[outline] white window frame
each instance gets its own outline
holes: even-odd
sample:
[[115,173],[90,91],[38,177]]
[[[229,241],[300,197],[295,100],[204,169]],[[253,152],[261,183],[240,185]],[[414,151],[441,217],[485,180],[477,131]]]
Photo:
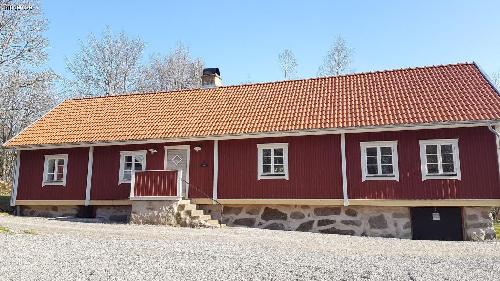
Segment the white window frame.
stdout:
[[121,151],[120,154],[120,159],[119,180],[119,184],[127,183],[131,183],[132,177],[134,177],[134,171],[132,171],[131,180],[124,179],[123,176],[124,176],[125,158],[127,156],[132,156],[135,160],[135,156],[143,156],[143,164],[142,162],[143,171],[146,170],[147,154],[147,150],[140,150],[136,151]]
[[[398,142],[396,141],[374,141],[372,142],[360,142],[361,160],[362,182],[369,180],[390,180],[399,181],[398,154],[397,146]],[[380,147],[391,147],[392,151],[392,157],[393,175],[391,176],[383,175],[381,167],[381,154]],[[367,165],[366,147],[377,147],[377,163],[379,175],[372,175],[368,174]]]
[[[67,167],[68,163],[68,154],[57,154],[53,155],[45,155],[44,158],[44,169],[43,173],[42,186],[66,186]],[[56,160],[58,159],[63,159],[64,161],[63,174],[63,178],[61,182],[51,182],[47,181],[48,177],[48,164],[49,160]]]
[[[461,180],[461,174],[459,152],[459,146],[458,139],[433,139],[429,140],[419,140],[420,150],[421,171],[422,177],[422,181],[426,180],[439,179],[454,179]],[[452,148],[454,164],[456,175],[454,174],[447,175],[442,173],[442,157],[440,152],[441,150],[441,145],[445,145],[447,144],[451,144]],[[437,175],[428,175],[427,170],[426,145],[438,145],[438,149],[437,153],[438,159],[438,168],[441,173]]]
[[[258,162],[257,160],[258,165],[257,169],[258,173],[258,180],[265,179],[282,179],[289,180],[288,157],[288,143],[268,143],[264,144],[257,144],[258,156]],[[283,157],[284,175],[277,175],[267,174],[267,175],[263,173],[263,149],[275,149],[279,148],[283,149]],[[274,166],[274,158],[271,158],[271,169],[273,172]]]

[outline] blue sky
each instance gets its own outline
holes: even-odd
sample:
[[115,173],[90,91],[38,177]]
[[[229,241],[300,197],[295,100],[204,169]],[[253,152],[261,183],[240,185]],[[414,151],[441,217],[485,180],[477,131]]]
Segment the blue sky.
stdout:
[[277,57],[280,51],[287,48],[295,53],[298,64],[297,72],[300,78],[314,77],[325,54],[337,35],[342,35],[354,49],[353,69],[357,72],[470,61],[476,61],[488,73],[500,70],[500,1],[361,1],[167,1],[43,1],[42,5],[49,22],[48,38],[50,42],[48,66],[60,74],[68,76],[64,58],[73,56],[79,47],[78,39],[85,39],[90,32],[99,34],[107,25],[115,32],[123,31],[132,36],[139,36],[146,42],[145,59],[154,53],[166,54],[180,41],[189,47],[193,56],[202,58],[208,67],[220,67],[224,84],[282,80]]

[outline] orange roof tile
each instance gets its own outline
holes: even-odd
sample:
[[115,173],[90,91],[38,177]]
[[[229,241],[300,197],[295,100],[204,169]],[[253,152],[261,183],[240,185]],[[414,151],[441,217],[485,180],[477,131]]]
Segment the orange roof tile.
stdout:
[[4,145],[8,147],[62,144],[181,138],[320,129],[363,127],[486,120],[500,120],[500,97],[474,63],[458,64],[405,69],[320,78],[210,88],[159,93],[135,94],[94,98],[73,99],[65,101]]

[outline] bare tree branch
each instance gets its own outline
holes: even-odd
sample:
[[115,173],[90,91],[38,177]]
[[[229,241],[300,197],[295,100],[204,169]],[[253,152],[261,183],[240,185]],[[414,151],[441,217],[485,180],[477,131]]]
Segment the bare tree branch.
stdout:
[[295,57],[295,56],[291,50],[287,49],[284,49],[279,55],[279,60],[280,66],[285,80],[286,79],[292,79],[296,77],[296,71],[297,63]]
[[352,59],[353,49],[349,47],[346,41],[340,36],[338,36],[334,43],[330,48],[326,56],[325,56],[323,64],[319,67],[318,74],[320,76],[334,76],[344,74],[351,72],[350,65],[351,67]]
[[85,42],[80,42],[80,51],[71,60],[67,60],[67,68],[73,74],[72,87],[77,95],[84,96],[91,96],[114,95],[124,93],[135,90],[140,68],[140,61],[144,47],[144,42],[139,38],[128,38],[123,31],[115,36],[108,27],[98,39],[94,34],[90,34]]
[[165,57],[158,55],[153,56],[148,66],[142,69],[138,91],[153,92],[177,90],[184,89],[199,88],[201,85],[201,76],[204,64],[202,60],[198,58],[192,58],[189,49],[181,43],[178,43],[175,49]]

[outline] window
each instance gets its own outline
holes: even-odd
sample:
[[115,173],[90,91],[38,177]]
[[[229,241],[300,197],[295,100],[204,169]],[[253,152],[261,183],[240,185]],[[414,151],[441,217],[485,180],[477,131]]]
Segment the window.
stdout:
[[379,142],[361,142],[360,145],[361,149],[362,177],[362,181],[371,180],[394,180],[399,181],[398,161],[397,150],[397,141],[383,141]]
[[258,179],[284,179],[288,180],[288,143],[273,143],[271,144],[257,144],[258,152]]
[[144,171],[146,166],[146,150],[142,150],[140,151],[124,151],[120,152],[120,157],[119,184],[124,183],[130,183],[131,181],[132,175],[134,171]]
[[461,179],[460,169],[460,165],[458,147],[458,139],[440,139],[438,140],[421,140],[420,143],[421,170],[422,174],[422,180],[431,179]]
[[60,185],[65,186],[66,184],[67,165],[68,159],[68,154],[59,154],[57,155],[45,155],[44,167],[43,180],[42,186],[51,185]]

